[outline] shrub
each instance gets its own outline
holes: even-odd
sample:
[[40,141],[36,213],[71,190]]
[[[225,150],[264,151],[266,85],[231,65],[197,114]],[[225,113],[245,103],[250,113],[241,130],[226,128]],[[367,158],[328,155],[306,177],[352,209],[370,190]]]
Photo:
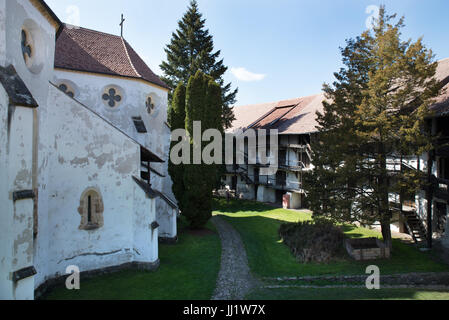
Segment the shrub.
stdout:
[[343,245],[344,235],[341,229],[330,222],[322,221],[310,222],[312,221],[306,221],[304,222],[282,224],[279,230],[279,234],[284,243],[288,246],[295,257],[302,263],[308,263],[312,262],[323,263],[327,263],[337,258],[342,251]]

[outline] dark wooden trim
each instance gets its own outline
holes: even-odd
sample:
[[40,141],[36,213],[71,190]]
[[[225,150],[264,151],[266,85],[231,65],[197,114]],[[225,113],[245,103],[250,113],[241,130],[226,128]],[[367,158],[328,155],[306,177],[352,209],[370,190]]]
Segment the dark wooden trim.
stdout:
[[34,266],[29,266],[31,267],[27,267],[14,272],[13,271],[12,278],[13,282],[17,282],[22,280],[33,276],[37,274],[37,272]]
[[159,228],[160,225],[159,224],[157,221],[153,221],[155,222],[152,222],[150,226],[152,230],[154,230],[158,228]]
[[34,191],[32,190],[21,190],[19,191],[14,191],[13,194],[13,201],[15,202],[21,200],[30,199],[34,199],[36,196]]

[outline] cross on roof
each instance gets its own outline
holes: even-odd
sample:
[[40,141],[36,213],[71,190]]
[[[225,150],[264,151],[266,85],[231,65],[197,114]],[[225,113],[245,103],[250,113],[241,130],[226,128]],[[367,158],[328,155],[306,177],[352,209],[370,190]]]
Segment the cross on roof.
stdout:
[[124,19],[123,13],[121,16],[121,23],[119,24],[121,28],[121,37],[123,37],[123,29],[124,23],[126,19]]

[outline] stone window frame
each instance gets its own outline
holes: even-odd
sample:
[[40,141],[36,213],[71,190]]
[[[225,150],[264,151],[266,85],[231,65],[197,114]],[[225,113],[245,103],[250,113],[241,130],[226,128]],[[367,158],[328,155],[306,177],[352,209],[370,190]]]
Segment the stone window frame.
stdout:
[[88,187],[82,194],[80,199],[80,203],[78,208],[78,212],[81,216],[81,220],[79,228],[81,230],[95,230],[100,228],[104,226],[104,207],[103,198],[100,191],[94,187]]
[[109,85],[104,88],[104,89],[101,95],[101,99],[104,104],[107,108],[109,110],[116,110],[123,102],[125,100],[124,91],[123,89],[115,85]]
[[19,40],[19,51],[22,56],[24,63],[30,72],[34,74],[38,74],[41,72],[46,61],[45,56],[46,52],[45,47],[45,42],[42,30],[39,26],[34,20],[30,19],[26,19],[19,30],[18,34]]
[[160,107],[158,107],[160,99],[158,95],[153,92],[145,96],[145,101],[144,103],[145,109],[148,115],[153,118],[158,116],[160,109]]
[[154,98],[152,95],[148,95],[146,98],[145,102],[145,106],[148,113],[148,114],[152,114],[156,108]]
[[33,58],[35,54],[34,55],[35,47],[34,42],[32,34],[26,26],[22,26],[21,31],[21,37],[20,39],[22,56],[27,67],[30,68],[32,65]]
[[57,85],[58,89],[59,89],[67,95],[72,98],[76,98],[77,94],[77,91],[74,85],[70,82],[66,80],[60,80]]

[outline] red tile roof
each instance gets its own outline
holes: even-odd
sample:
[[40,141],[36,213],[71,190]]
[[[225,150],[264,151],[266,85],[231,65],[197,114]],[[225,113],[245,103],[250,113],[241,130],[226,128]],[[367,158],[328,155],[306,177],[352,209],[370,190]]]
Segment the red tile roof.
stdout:
[[151,70],[146,64],[125,40],[119,36],[104,33],[83,28],[71,28],[65,25],[59,37],[56,42],[55,59],[55,67],[70,70],[89,72],[140,79],[168,89],[168,86],[155,74]]
[[[317,95],[263,104],[242,106],[234,108],[236,120],[232,124],[232,128],[227,131],[231,132],[235,132],[240,129],[244,130],[249,128],[258,129],[277,129],[280,134],[305,134],[317,132],[316,111],[324,112],[322,103],[325,99],[324,94]],[[443,93],[436,99],[436,103],[431,108],[437,116],[444,116],[449,115],[449,58],[439,61],[435,77],[439,80],[444,87]]]
[[249,128],[258,129],[277,129],[280,134],[305,134],[317,132],[316,111],[323,112],[323,107],[322,103],[325,98],[323,94],[319,94],[311,96],[293,99],[265,104],[236,107],[234,111],[236,118],[230,131],[235,131],[239,129],[245,129]]
[[443,91],[441,95],[436,99],[436,103],[431,108],[432,111],[434,111],[436,116],[441,116],[449,114],[449,58],[439,61],[438,66],[436,73],[436,79],[442,82],[443,87]]

